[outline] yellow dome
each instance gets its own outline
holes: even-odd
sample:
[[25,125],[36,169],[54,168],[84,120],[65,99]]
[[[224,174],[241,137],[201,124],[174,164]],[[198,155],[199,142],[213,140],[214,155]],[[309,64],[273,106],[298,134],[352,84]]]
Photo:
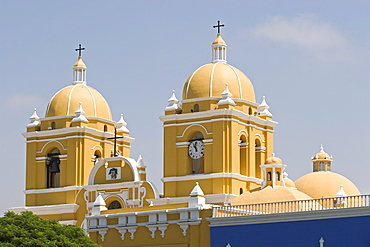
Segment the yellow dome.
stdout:
[[289,178],[283,178],[284,182],[285,182],[285,186],[288,187],[296,188],[295,187],[295,183]]
[[282,160],[280,158],[276,157],[271,157],[266,160],[265,164],[282,164]]
[[310,196],[296,189],[284,187],[285,186],[279,186],[273,187],[269,186],[261,190],[254,192],[246,192],[239,196],[233,199],[231,202],[232,205],[255,204],[263,203],[278,202],[288,201],[303,200],[308,200],[312,199]]
[[82,107],[85,112],[85,117],[98,117],[106,119],[112,120],[112,116],[110,108],[107,102],[104,98],[99,92],[92,88],[84,84],[77,84],[68,86],[62,89],[53,96],[48,105],[46,112],[46,117],[60,116],[69,115],[75,115],[75,111],[79,108],[79,103],[82,102]]
[[232,94],[231,98],[238,99],[244,99],[255,103],[255,98],[254,89],[252,84],[248,78],[243,72],[232,66],[224,63],[213,63],[211,64],[207,64],[202,66],[190,75],[185,84],[183,89],[182,100],[189,99],[208,97],[221,97],[221,93],[225,90],[225,84],[228,83],[229,90]]
[[358,189],[350,180],[343,176],[339,174],[332,172],[327,172],[322,171],[318,172],[315,172],[307,174],[301,177],[295,181],[295,185],[297,189],[305,193],[315,199],[319,199],[323,197],[326,198],[331,197],[335,197],[339,190],[341,185],[343,186],[343,189],[348,196],[354,195],[358,195],[361,193]]

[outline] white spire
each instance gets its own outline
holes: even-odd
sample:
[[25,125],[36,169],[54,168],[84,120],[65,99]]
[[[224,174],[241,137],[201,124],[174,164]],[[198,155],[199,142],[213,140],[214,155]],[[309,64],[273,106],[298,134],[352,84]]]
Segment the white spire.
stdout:
[[324,151],[323,144],[321,144],[320,148],[320,152],[323,153],[324,153]]
[[261,103],[258,107],[258,115],[261,116],[266,116],[271,117],[273,116],[268,109],[270,108],[268,104],[266,102],[265,97],[264,95]]
[[222,99],[216,104],[221,105],[234,105],[234,106],[236,105],[234,101],[231,98],[232,94],[229,90],[228,87],[228,83],[225,83],[225,89],[222,94],[221,92]]
[[336,193],[336,197],[344,197],[349,196],[344,192],[343,187],[344,186],[340,185],[340,188],[337,194]]
[[196,184],[192,191],[191,190],[190,197],[188,203],[188,207],[195,207],[204,206],[206,205],[205,196],[204,198],[204,193],[199,185],[199,184],[197,181]]
[[117,132],[120,132],[129,133],[131,132],[127,129],[126,125],[127,127],[127,123],[124,121],[123,117],[123,113],[122,115],[121,113],[120,118],[117,122],[115,127],[116,127]]
[[107,210],[105,201],[101,194],[102,193],[99,193],[93,205],[94,205],[92,209],[92,215],[96,216],[101,214],[99,213],[104,210]]
[[40,125],[41,123],[40,119],[37,114],[36,109],[35,107],[34,110],[34,111],[30,118],[31,122],[26,126],[29,127],[36,127]]
[[139,168],[140,167],[144,167],[145,168],[146,167],[143,160],[141,155],[139,155],[139,156],[136,162],[137,162]]
[[87,123],[89,122],[84,115],[85,115],[85,112],[82,107],[82,103],[80,101],[79,106],[79,107],[75,112],[76,116],[72,119],[72,122],[83,122]]
[[172,111],[176,110],[181,109],[181,107],[177,98],[176,97],[175,92],[176,91],[172,90],[172,94],[170,98],[168,100],[168,105],[165,109],[165,111]]

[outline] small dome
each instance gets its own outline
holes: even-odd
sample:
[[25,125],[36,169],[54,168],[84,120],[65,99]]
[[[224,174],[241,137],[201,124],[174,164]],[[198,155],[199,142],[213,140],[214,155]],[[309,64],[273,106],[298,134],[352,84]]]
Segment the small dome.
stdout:
[[321,171],[319,172],[313,172],[305,175],[296,180],[295,183],[297,189],[305,193],[315,199],[319,199],[323,197],[326,198],[331,197],[335,197],[341,185],[343,186],[343,189],[348,196],[357,195],[361,194],[358,189],[350,180],[343,176],[339,174],[332,172],[327,172]]
[[232,205],[255,204],[263,203],[278,202],[288,201],[303,200],[308,200],[312,199],[310,196],[296,189],[284,187],[285,186],[279,186],[273,187],[269,186],[263,189],[252,193],[248,191],[237,197],[232,200],[231,203]]
[[282,160],[280,158],[276,157],[271,157],[266,160],[265,164],[282,164]]
[[221,36],[221,35],[222,34],[218,33],[216,38],[213,43],[214,44],[219,44],[226,45],[226,43]]
[[290,187],[295,188],[295,184],[289,177],[288,179],[288,175],[285,171],[283,174],[283,179],[285,183],[286,188],[287,187]]
[[202,66],[190,75],[185,84],[183,89],[182,100],[209,97],[221,97],[221,93],[225,90],[225,84],[228,83],[228,87],[233,99],[242,99],[255,102],[254,88],[251,82],[245,74],[233,66],[223,63],[210,63]]
[[321,160],[324,159],[328,160],[332,160],[332,157],[324,151],[323,146],[324,145],[321,145],[320,150],[320,152],[319,152],[311,158],[313,159],[311,160],[317,160],[317,159]]
[[112,116],[110,108],[107,102],[104,98],[99,92],[85,84],[74,84],[66,87],[57,92],[52,98],[49,103],[46,112],[46,117],[60,116],[69,115],[75,115],[75,111],[79,108],[80,102],[82,103],[86,118],[87,117],[97,117],[112,120]]
[[80,56],[79,55],[78,60],[74,65],[74,67],[82,67],[86,68],[86,66],[82,59],[82,56]]

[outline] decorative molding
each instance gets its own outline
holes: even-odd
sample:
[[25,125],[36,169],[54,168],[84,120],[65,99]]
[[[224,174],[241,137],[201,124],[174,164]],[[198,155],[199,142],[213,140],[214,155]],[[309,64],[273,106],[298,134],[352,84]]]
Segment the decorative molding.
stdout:
[[[222,98],[220,97],[204,97],[202,98],[189,99],[183,100],[181,102],[182,104],[187,103],[197,102],[206,101],[215,100],[213,101],[218,101]],[[246,103],[252,106],[258,107],[260,105],[257,103],[242,99],[235,99],[233,98],[234,101],[240,103]]]
[[84,187],[82,186],[67,186],[65,187],[54,188],[40,189],[24,190],[24,193],[27,194],[36,194],[53,193],[58,192],[75,191],[80,190]]
[[77,221],[78,220],[62,220],[57,222],[61,223],[59,224],[68,225],[76,225]]
[[61,204],[57,205],[49,205],[43,206],[17,207],[10,208],[9,211],[12,211],[16,213],[19,213],[23,211],[30,211],[37,215],[48,215],[61,214],[76,213],[76,212],[80,205],[76,204]]
[[207,179],[222,178],[232,178],[237,179],[243,181],[254,182],[258,184],[262,184],[262,179],[259,179],[254,177],[250,177],[236,173],[212,173],[210,174],[198,174],[182,176],[169,177],[165,177],[161,178],[162,182],[176,182],[181,181],[202,180]]
[[[207,135],[211,135],[214,133],[208,132],[208,131],[204,126],[198,123],[194,123],[192,124],[187,127],[186,127],[181,136],[177,136],[177,138],[179,138],[183,137],[188,129],[195,126],[199,126],[203,128]],[[178,125],[180,124],[176,124],[174,125]]]
[[[187,125],[190,123],[188,122],[184,123],[166,124],[166,122],[170,122],[177,121],[175,122],[184,121],[195,120],[205,118],[212,118],[209,120],[201,120],[190,122],[194,124],[208,123],[218,121],[234,121],[242,125],[247,126],[266,131],[273,132],[273,130],[262,128],[255,125],[256,124],[267,127],[274,128],[278,123],[272,120],[266,120],[259,117],[253,115],[249,115],[241,111],[234,109],[215,109],[217,110],[212,110],[192,113],[180,114],[161,116],[160,119],[163,123],[164,127],[176,126]],[[225,118],[225,116],[229,117],[233,117],[241,119],[242,121],[235,119],[229,118]],[[245,122],[252,122],[255,124],[248,124]]]

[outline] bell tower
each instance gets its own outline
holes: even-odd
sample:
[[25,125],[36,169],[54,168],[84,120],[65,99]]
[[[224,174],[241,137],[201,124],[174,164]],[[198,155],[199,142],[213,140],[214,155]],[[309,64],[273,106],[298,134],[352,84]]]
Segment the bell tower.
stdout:
[[269,107],[264,98],[261,104],[256,103],[253,86],[249,79],[241,71],[227,63],[226,56],[226,44],[220,33],[220,23],[217,24],[218,31],[217,36],[212,45],[212,63],[201,66],[191,74],[183,87],[182,100],[178,100],[174,92],[168,101],[168,105],[165,109],[165,115],[159,118],[163,122],[164,132],[164,175],[163,180],[165,197],[185,197],[197,181],[203,190],[208,203],[224,203],[245,191],[258,187],[263,183],[261,167],[266,159],[266,154],[273,154],[273,136],[274,128],[277,123],[272,120],[272,114],[268,111]]
[[85,49],[80,46],[78,59],[73,68],[74,75],[72,84],[62,89],[53,96],[48,105],[44,119],[40,118],[35,109],[33,114],[30,118],[31,122],[27,126],[27,132],[23,134],[26,140],[26,207],[39,215],[46,215],[50,218],[64,221],[68,223],[80,225],[87,213],[86,208],[79,205],[86,205],[83,186],[88,185],[88,181],[91,170],[101,158],[109,158],[117,154],[129,157],[131,142],[135,139],[130,137],[126,124],[122,117],[118,122],[113,121],[110,108],[107,102],[99,92],[86,84],[86,66],[82,59],[81,51]]

